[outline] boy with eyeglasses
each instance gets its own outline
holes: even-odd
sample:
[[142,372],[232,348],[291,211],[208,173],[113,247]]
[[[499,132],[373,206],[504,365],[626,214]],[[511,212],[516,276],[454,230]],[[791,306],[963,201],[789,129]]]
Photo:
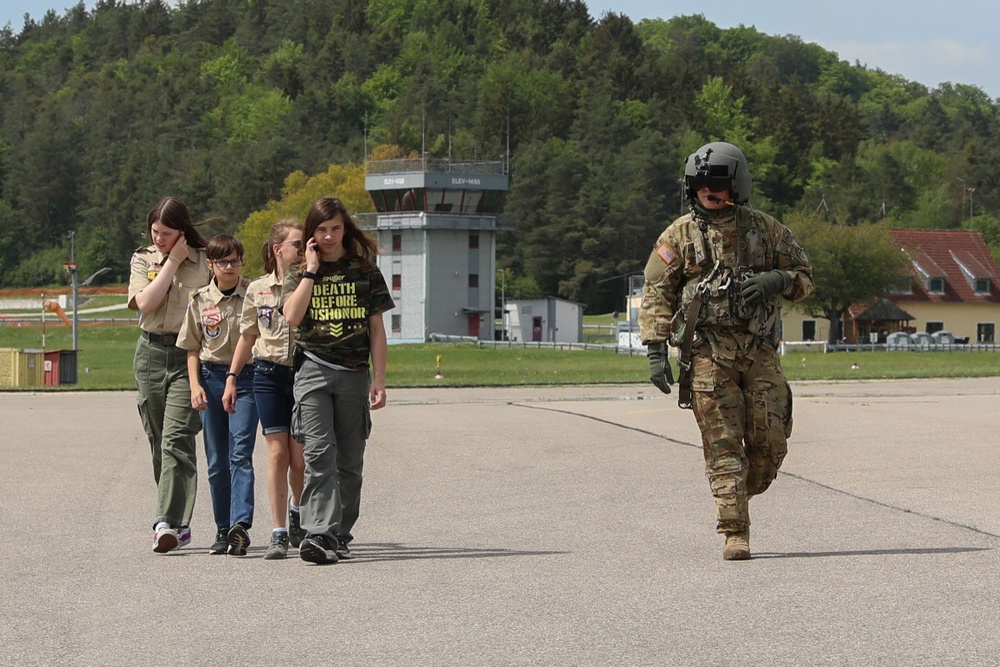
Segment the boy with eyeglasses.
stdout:
[[254,398],[252,368],[248,367],[236,375],[237,395],[233,414],[227,413],[222,400],[239,336],[239,323],[248,281],[241,276],[244,248],[239,240],[229,235],[219,235],[210,239],[206,248],[207,264],[213,275],[212,282],[193,293],[176,345],[187,351],[187,367],[191,390],[191,405],[201,416],[210,490],[218,534],[208,553],[244,556],[250,543],[248,531],[252,527],[254,511],[254,481],[253,458],[258,414]]

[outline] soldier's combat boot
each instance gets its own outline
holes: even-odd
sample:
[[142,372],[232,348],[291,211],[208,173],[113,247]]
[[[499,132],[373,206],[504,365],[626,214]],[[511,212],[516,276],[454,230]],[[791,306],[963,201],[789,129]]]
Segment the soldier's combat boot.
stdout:
[[723,560],[746,560],[751,558],[751,554],[749,544],[749,528],[739,532],[726,533],[726,541],[723,553]]

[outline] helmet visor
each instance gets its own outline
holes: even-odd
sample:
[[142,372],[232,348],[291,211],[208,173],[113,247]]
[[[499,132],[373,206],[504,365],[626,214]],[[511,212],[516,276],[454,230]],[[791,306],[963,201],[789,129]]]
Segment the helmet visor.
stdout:
[[725,178],[716,178],[698,175],[700,176],[689,177],[689,186],[691,190],[695,192],[707,187],[711,193],[716,193],[731,191],[731,179],[727,177]]

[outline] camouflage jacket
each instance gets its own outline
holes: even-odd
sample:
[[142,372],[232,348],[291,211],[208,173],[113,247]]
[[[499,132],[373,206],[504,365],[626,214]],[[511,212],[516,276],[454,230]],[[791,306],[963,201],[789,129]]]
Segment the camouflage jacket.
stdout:
[[639,317],[642,340],[645,345],[666,341],[679,347],[683,336],[687,306],[693,299],[702,283],[702,308],[696,325],[696,334],[712,339],[719,334],[727,334],[741,338],[757,338],[774,345],[780,337],[780,300],[776,297],[748,311],[740,298],[740,287],[743,280],[752,274],[780,268],[791,276],[791,283],[781,296],[793,302],[805,298],[814,288],[812,270],[807,255],[795,241],[789,229],[770,216],[746,206],[738,206],[721,216],[705,219],[690,213],[675,220],[657,239],[644,271],[645,283]]

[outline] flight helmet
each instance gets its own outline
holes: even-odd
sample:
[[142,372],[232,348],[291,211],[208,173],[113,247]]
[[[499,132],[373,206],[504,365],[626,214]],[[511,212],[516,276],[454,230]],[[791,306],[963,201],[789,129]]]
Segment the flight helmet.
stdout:
[[724,142],[713,142],[705,145],[687,157],[685,164],[684,184],[687,197],[692,204],[698,201],[697,192],[705,183],[715,191],[730,190],[733,204],[744,204],[749,201],[752,190],[752,181],[743,152],[734,145]]

